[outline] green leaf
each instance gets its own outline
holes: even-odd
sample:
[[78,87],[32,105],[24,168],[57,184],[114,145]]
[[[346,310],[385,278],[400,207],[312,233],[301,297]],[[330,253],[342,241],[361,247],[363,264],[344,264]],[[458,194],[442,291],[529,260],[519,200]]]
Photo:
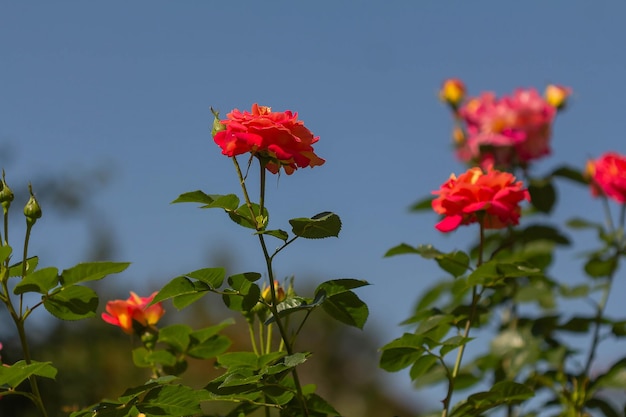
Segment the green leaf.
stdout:
[[566,225],[573,229],[589,229],[589,228],[601,231],[604,229],[601,223],[591,222],[585,219],[579,218],[574,218],[567,221]]
[[191,272],[185,275],[186,277],[198,280],[205,283],[210,287],[214,289],[218,288],[222,285],[225,275],[225,269],[220,267],[218,268],[205,268]]
[[620,413],[614,409],[612,405],[607,401],[603,399],[595,397],[590,399],[586,401],[585,406],[590,409],[597,409],[601,411],[603,417],[622,417],[625,415],[622,413]]
[[[326,299],[326,292],[322,291],[316,293],[314,300],[312,302],[308,302],[306,298],[295,296],[289,297],[277,305],[278,316],[282,318],[297,312],[307,310],[312,310],[322,305]],[[274,314],[270,314],[264,323],[266,325],[272,324],[275,320]]]
[[341,221],[338,215],[331,212],[322,212],[310,218],[297,218],[288,220],[292,227],[292,232],[297,236],[310,239],[315,239],[331,237],[338,237],[341,227]]
[[255,353],[251,352],[229,352],[218,356],[217,361],[218,365],[224,368],[237,368],[244,367],[249,368],[255,370],[259,370],[258,361],[259,363],[259,358]]
[[[22,276],[22,262],[17,262],[9,267],[9,277],[18,277]],[[26,275],[33,272],[36,268],[38,264],[38,260],[39,260],[37,256],[34,256],[27,259],[26,264]]]
[[190,202],[203,204],[202,208],[221,208],[225,210],[235,210],[239,204],[239,199],[235,194],[221,195],[214,194],[210,196],[199,190],[189,192],[182,194],[171,203],[186,203]]
[[157,364],[161,364],[169,366],[172,366],[176,364],[176,357],[171,353],[167,351],[163,350],[153,350],[149,351],[144,347],[140,347],[132,350],[133,362],[137,367],[151,367]]
[[282,230],[278,229],[276,230],[267,230],[256,232],[256,234],[263,234],[272,236],[286,242],[287,241],[289,237],[288,233]]
[[384,256],[387,257],[404,254],[416,254],[421,256],[426,259],[435,259],[440,256],[445,254],[436,249],[431,245],[420,245],[415,248],[407,244],[403,243],[387,251]]
[[15,389],[18,385],[31,376],[34,375],[52,379],[56,377],[57,370],[53,367],[51,362],[39,362],[33,361],[29,364],[22,360],[21,360],[10,366],[0,366],[0,386],[8,386]]
[[158,341],[169,345],[178,352],[182,353],[186,351],[190,341],[190,335],[192,332],[192,328],[186,325],[178,324],[175,324],[161,328],[158,333]]
[[415,363],[422,355],[426,350],[422,347],[424,337],[410,333],[406,333],[401,337],[396,339],[383,347],[379,366],[383,369],[389,372],[397,372]]
[[325,291],[326,297],[331,297],[338,294],[349,291],[353,289],[365,286],[370,285],[367,281],[355,279],[336,279],[334,280],[330,280],[322,283],[315,289],[315,294],[317,294],[321,291]]
[[176,417],[199,414],[201,411],[197,393],[192,388],[181,385],[166,385],[150,390],[146,395],[141,402],[137,406],[141,412],[150,415],[166,417],[167,416]]
[[326,298],[322,305],[325,312],[335,319],[345,324],[362,329],[367,319],[369,312],[367,305],[359,299],[357,295],[350,291],[348,291]]
[[626,358],[622,358],[622,359],[612,365],[610,369],[606,372],[600,375],[593,381],[592,386],[595,390],[602,389],[612,388],[619,389],[623,389],[626,385]]
[[58,318],[65,320],[76,320],[95,316],[95,312],[98,306],[98,296],[92,289],[82,286],[74,285],[61,288],[59,291],[52,294],[48,297],[44,299],[44,307],[53,315]]
[[411,368],[410,373],[411,380],[415,380],[419,378],[432,370],[439,362],[439,357],[431,353],[426,352],[415,360]]
[[456,278],[466,273],[469,268],[469,264],[470,258],[465,252],[461,251],[455,251],[450,253],[441,255],[435,258],[436,261],[440,267],[440,268],[449,273]]
[[441,343],[440,355],[443,357],[444,356],[451,351],[456,349],[470,342],[474,338],[459,336],[461,335],[456,335],[447,339]]
[[570,167],[564,165],[560,167],[555,169],[551,174],[551,176],[565,178],[580,184],[587,185],[588,181],[584,177],[581,171],[578,169]]
[[222,297],[224,302],[227,307],[235,311],[239,311],[248,312],[259,302],[261,293],[260,288],[251,281],[256,281],[260,275],[256,273],[246,273],[242,274],[234,275],[228,278],[228,282],[231,286],[233,290],[225,290],[227,291]]
[[517,383],[509,381],[501,381],[495,383],[489,391],[474,394],[468,397],[466,401],[454,408],[450,417],[460,417],[481,416],[487,411],[501,405],[510,404],[515,404],[533,397],[533,391],[527,386]]
[[186,353],[190,356],[197,359],[206,359],[213,358],[227,351],[232,342],[228,337],[221,335],[215,335],[197,344],[193,344]]
[[227,210],[229,217],[236,223],[244,227],[253,229],[257,229],[257,222],[263,230],[268,221],[269,214],[266,208],[264,206],[263,215],[260,214],[260,206],[255,203],[251,203],[253,216],[249,208],[245,203],[235,210]]
[[515,240],[527,243],[539,240],[548,240],[557,244],[564,245],[569,245],[570,243],[569,239],[565,236],[557,229],[551,226],[539,224],[533,224],[523,229],[518,233],[516,233]]
[[131,263],[111,262],[92,262],[88,263],[82,263],[75,266],[62,272],[60,278],[61,286],[69,286],[81,282],[99,280],[111,274],[119,273],[125,270]]
[[538,211],[545,213],[550,213],[556,201],[556,191],[549,179],[539,180],[533,179],[528,187],[531,199],[531,203]]
[[306,398],[307,409],[315,413],[319,413],[325,416],[330,415],[335,416],[339,416],[339,413],[326,401],[318,395],[313,393],[314,394],[309,394]]
[[[173,279],[162,288],[154,298],[151,304],[153,304],[172,298],[187,295],[193,296],[193,300],[197,299],[198,293],[203,293],[211,289],[202,282],[193,282],[188,278],[181,276]],[[186,299],[181,298],[181,303]],[[198,295],[202,296],[203,294]]]
[[47,294],[49,290],[57,286],[59,278],[57,268],[51,267],[40,269],[28,275],[17,284],[14,289],[14,293],[18,295],[29,292],[34,292],[42,294]]
[[6,245],[4,246],[0,246],[0,263],[3,263],[8,259],[12,252],[12,248],[10,246]]
[[409,210],[413,212],[429,210],[432,210],[432,201],[436,198],[432,196],[428,196],[418,201],[411,206]]
[[607,259],[603,259],[599,257],[593,257],[588,260],[584,267],[585,272],[591,277],[594,278],[607,277],[612,275],[617,267],[617,263],[616,259],[612,257]]

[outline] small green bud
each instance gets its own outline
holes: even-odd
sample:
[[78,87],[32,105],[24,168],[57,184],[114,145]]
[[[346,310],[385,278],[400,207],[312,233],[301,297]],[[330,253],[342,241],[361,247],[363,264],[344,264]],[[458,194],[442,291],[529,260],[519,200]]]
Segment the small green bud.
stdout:
[[32,186],[29,182],[29,189],[30,197],[27,203],[24,208],[24,214],[26,217],[28,224],[35,224],[36,220],[42,217],[42,211],[40,206],[33,193]]
[[2,170],[2,179],[0,183],[0,202],[5,212],[7,212],[13,199],[14,199],[14,195],[12,191],[5,181],[5,172],[6,171]]
[[226,125],[225,125],[220,121],[219,116],[219,112],[215,110],[211,107],[210,109],[213,115],[214,115],[214,119],[212,127],[212,136],[214,137],[217,133],[226,129]]

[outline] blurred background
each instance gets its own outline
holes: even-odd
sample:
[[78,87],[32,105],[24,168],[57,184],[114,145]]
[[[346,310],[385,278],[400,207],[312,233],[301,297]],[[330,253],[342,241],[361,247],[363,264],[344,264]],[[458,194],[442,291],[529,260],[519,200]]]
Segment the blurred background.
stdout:
[[[576,1],[543,3],[451,2],[174,2],[160,1],[113,2],[43,1],[0,2],[0,163],[16,196],[10,239],[18,246],[25,229],[19,208],[27,201],[27,183],[31,181],[45,213],[31,235],[31,253],[40,256],[40,265],[67,268],[81,261],[102,259],[133,262],[126,272],[97,284],[102,309],[107,299],[127,297],[130,290],[147,295],[175,276],[207,266],[226,266],[231,273],[262,269],[262,255],[249,231],[236,226],[219,210],[200,210],[190,204],[169,205],[180,193],[200,189],[208,193],[239,193],[233,165],[212,141],[210,105],[225,114],[233,108],[248,109],[255,102],[277,110],[293,110],[320,139],[315,152],[327,161],[323,166],[273,178],[267,187],[271,226],[289,230],[288,219],[332,210],[341,216],[344,225],[338,239],[298,242],[276,258],[278,277],[296,276],[297,291],[305,294],[322,281],[335,278],[361,278],[373,284],[357,292],[371,309],[364,331],[355,331],[318,318],[301,348],[314,352],[316,368],[308,368],[306,379],[327,389],[323,393],[345,416],[414,415],[424,408],[437,407],[443,393],[414,393],[406,373],[389,374],[377,369],[378,348],[403,333],[399,323],[408,316],[419,292],[442,276],[436,266],[415,257],[382,258],[388,248],[401,243],[431,243],[445,251],[464,248],[473,236],[468,227],[445,237],[434,230],[435,214],[411,214],[408,208],[463,168],[451,152],[451,117],[436,95],[445,77],[463,78],[472,96],[486,90],[506,95],[518,87],[537,87],[541,92],[548,83],[567,85],[575,90],[568,109],[555,121],[553,155],[533,165],[533,174],[541,175],[564,163],[582,168],[586,160],[609,150],[624,152],[622,123],[626,93],[625,3]],[[28,321],[38,360],[55,360],[63,393],[48,393],[66,410],[120,394],[127,385],[144,382],[146,374],[132,367],[128,337],[99,319],[61,323],[41,311]],[[602,209],[585,188],[563,184],[554,216],[562,222],[575,215],[601,220]],[[193,310],[178,312],[169,304],[165,322],[189,321],[199,327],[222,319],[221,299],[208,297]],[[552,275],[574,283],[581,280],[577,249],[563,252]],[[1,319],[2,359],[8,363],[18,359],[14,331]],[[599,360],[613,361],[624,348],[609,340],[601,345]],[[2,399],[0,415],[14,416],[26,406]],[[617,296],[608,305],[609,316],[623,311]],[[189,378],[205,379],[210,370],[198,366]],[[626,291],[625,279],[617,279],[615,293]]]

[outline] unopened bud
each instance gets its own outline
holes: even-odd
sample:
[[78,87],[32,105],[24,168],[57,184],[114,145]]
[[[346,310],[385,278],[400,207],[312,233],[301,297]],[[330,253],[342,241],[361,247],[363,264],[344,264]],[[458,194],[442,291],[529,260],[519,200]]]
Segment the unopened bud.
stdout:
[[29,189],[30,197],[27,203],[24,208],[24,214],[27,220],[27,223],[31,225],[35,223],[37,219],[42,218],[42,211],[40,206],[38,202],[33,193],[31,184],[29,184]]
[[10,205],[14,198],[14,195],[12,191],[5,181],[5,172],[3,169],[2,174],[2,178],[0,182],[0,202],[6,214],[10,206]]
[[445,80],[443,84],[441,89],[439,93],[440,100],[449,104],[453,109],[457,109],[465,97],[466,89],[464,84],[461,80],[454,78]]
[[214,119],[212,127],[212,136],[214,137],[217,133],[226,129],[226,125],[222,123],[221,122],[219,118],[219,112],[215,110],[211,107],[211,111],[214,116]]
[[564,109],[567,103],[567,99],[571,94],[572,90],[570,88],[552,84],[547,86],[544,95],[546,102],[558,110]]
[[455,126],[453,130],[452,137],[454,144],[458,147],[464,145],[466,140],[464,131],[463,130],[460,126]]

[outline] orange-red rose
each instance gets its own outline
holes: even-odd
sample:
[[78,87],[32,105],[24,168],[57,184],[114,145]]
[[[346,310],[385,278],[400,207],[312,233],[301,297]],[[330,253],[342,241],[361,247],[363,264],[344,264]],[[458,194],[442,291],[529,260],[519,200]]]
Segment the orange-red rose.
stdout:
[[626,203],[626,156],[613,152],[603,154],[599,159],[589,161],[587,164],[587,175],[590,180],[592,194],[595,196],[604,195],[620,203]]
[[439,190],[432,192],[437,196],[431,204],[436,213],[443,215],[443,219],[435,227],[442,232],[451,232],[459,226],[479,222],[487,229],[496,229],[518,224],[521,212],[520,203],[524,200],[531,200],[528,191],[523,187],[523,183],[519,181],[511,174],[489,168],[485,171],[477,166],[456,177],[453,173]]
[[102,313],[102,318],[105,322],[120,327],[126,334],[133,334],[133,321],[134,321],[145,327],[156,325],[165,312],[160,302],[149,306],[157,293],[156,291],[148,297],[140,297],[133,292],[130,292],[130,297],[126,300],[117,300],[109,301],[106,306],[106,313]]
[[315,154],[312,145],[318,141],[319,137],[315,137],[311,131],[298,119],[298,115],[290,111],[280,112],[272,112],[270,107],[254,104],[250,112],[236,109],[227,114],[227,119],[219,121],[223,126],[223,130],[217,131],[214,136],[214,140],[221,149],[223,154],[231,157],[249,152],[265,161],[267,169],[273,173],[277,173],[282,167],[287,174],[291,174],[298,168],[319,166],[326,162]]

